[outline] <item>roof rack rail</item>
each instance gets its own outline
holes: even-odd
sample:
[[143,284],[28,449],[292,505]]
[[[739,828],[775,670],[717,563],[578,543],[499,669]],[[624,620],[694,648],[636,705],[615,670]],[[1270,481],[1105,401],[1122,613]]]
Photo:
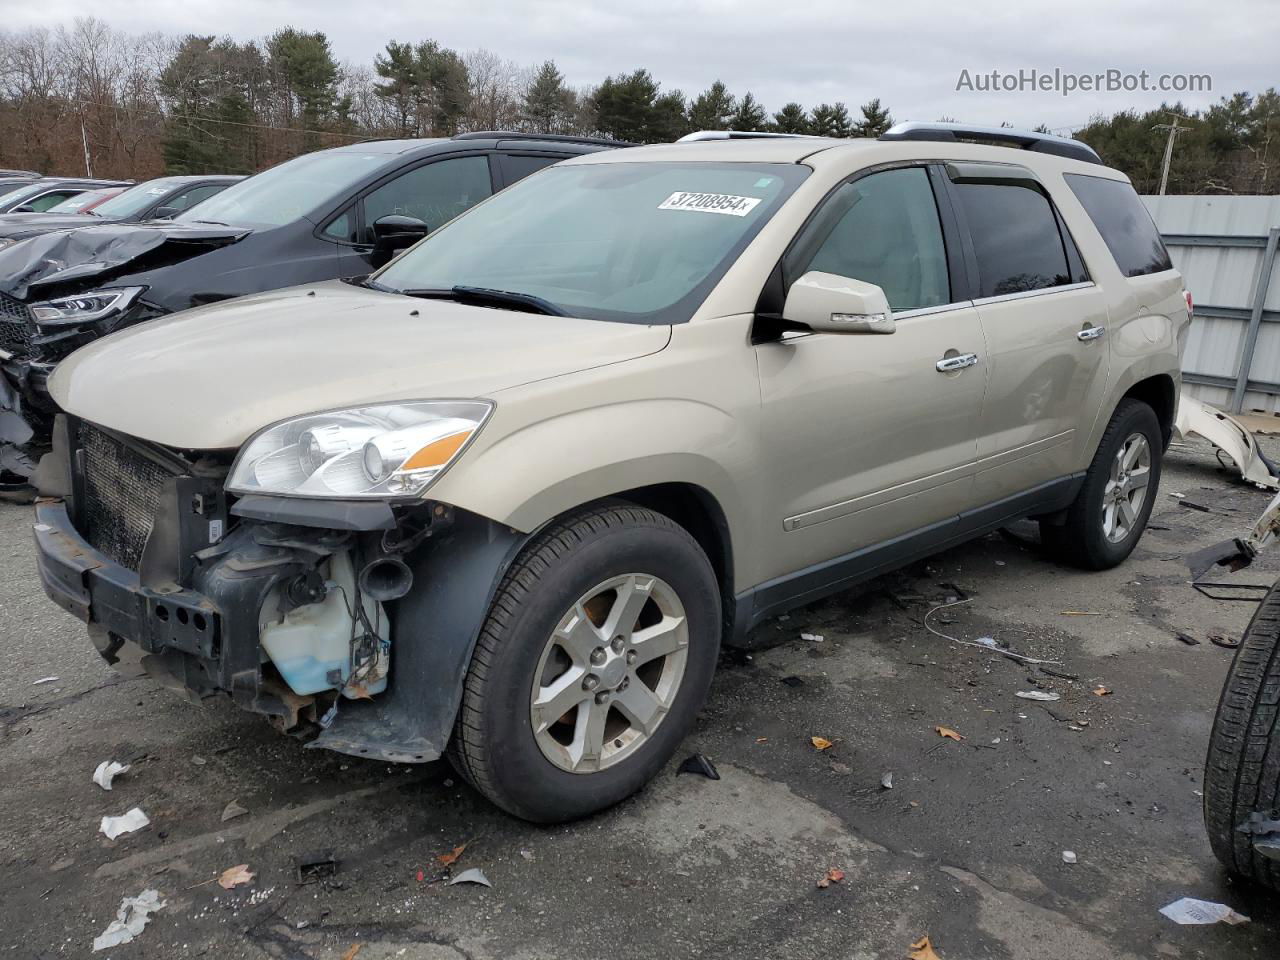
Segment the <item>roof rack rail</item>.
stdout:
[[680,137],[676,142],[693,142],[742,139],[797,138],[805,138],[811,136],[803,134],[767,132],[724,130],[700,130]]
[[879,137],[880,140],[905,140],[950,142],[964,140],[985,140],[1038,152],[1099,164],[1104,163],[1095,150],[1081,141],[1038,132],[1002,127],[988,127],[948,122],[904,122],[895,125]]
[[503,131],[474,131],[454,135],[451,139],[458,140],[492,139],[509,140],[523,140],[580,143],[616,147],[637,146],[632,142],[598,137]]

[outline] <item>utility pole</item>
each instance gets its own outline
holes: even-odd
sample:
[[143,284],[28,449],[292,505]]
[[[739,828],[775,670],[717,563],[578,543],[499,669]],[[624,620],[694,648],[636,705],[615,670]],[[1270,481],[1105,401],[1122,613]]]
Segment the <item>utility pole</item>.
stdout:
[[88,134],[84,128],[84,120],[81,120],[81,142],[84,146],[84,175],[91,178],[93,174],[93,169],[88,160]]
[[1189,120],[1189,118],[1175,114],[1171,114],[1172,124],[1161,124],[1154,126],[1152,130],[1168,130],[1168,136],[1163,157],[1161,179],[1159,191],[1159,195],[1163,196],[1166,192],[1168,178],[1176,136],[1181,132],[1185,132],[1189,127],[1180,127],[1178,123],[1179,119]]

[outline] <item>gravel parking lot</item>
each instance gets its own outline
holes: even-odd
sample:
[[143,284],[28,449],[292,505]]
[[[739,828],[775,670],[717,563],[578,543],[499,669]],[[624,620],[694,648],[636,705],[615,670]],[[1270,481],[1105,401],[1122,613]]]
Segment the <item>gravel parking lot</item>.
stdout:
[[[760,628],[774,645],[751,656],[726,652],[710,702],[678,758],[648,790],[614,810],[574,825],[541,829],[507,818],[483,802],[443,764],[397,768],[307,749],[221,701],[195,707],[145,681],[121,681],[98,660],[77,622],[45,600],[34,572],[26,508],[0,505],[0,951],[14,957],[87,956],[124,897],[154,887],[167,902],[136,941],[101,956],[339,958],[456,958],[751,957],[896,958],[927,933],[941,958],[1239,958],[1276,956],[1280,902],[1227,879],[1210,854],[1200,819],[1201,766],[1214,707],[1231,654],[1208,638],[1239,636],[1253,607],[1205,599],[1187,586],[1183,554],[1246,529],[1268,498],[1220,470],[1207,444],[1171,452],[1151,528],[1128,563],[1103,575],[1052,566],[1031,547],[996,534]],[[1224,902],[1253,919],[1239,926],[1178,927],[1156,911],[1182,895]],[[924,614],[951,596],[972,601],[934,613],[929,624],[957,638],[992,637],[1021,654],[1055,662],[1052,673],[931,634]],[[137,806],[151,818],[150,827],[110,842],[98,830],[99,819]],[[333,877],[299,885],[297,862],[327,850],[339,861]],[[89,781],[103,759],[133,762],[109,794]],[[676,774],[678,762],[694,751],[712,758],[722,779]],[[256,875],[250,884],[223,891],[214,878],[242,862]],[[1268,556],[1236,580],[1269,581],[1280,575],[1280,555]],[[470,866],[484,870],[493,888],[443,882]],[[1061,695],[1047,704],[1014,696],[1036,689]],[[823,889],[817,883],[833,867],[845,877]],[[436,858],[466,844],[452,869]],[[1180,492],[1209,511],[1189,509],[1168,493]],[[222,823],[231,800],[249,812]]]

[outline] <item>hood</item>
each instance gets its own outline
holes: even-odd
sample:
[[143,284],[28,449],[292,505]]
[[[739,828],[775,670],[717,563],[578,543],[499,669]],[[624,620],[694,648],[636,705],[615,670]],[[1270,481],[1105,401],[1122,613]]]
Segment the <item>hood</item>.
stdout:
[[110,221],[89,214],[67,213],[30,213],[28,214],[0,214],[0,238],[21,238],[55,230],[72,229],[84,226],[103,224]]
[[128,435],[187,450],[237,448],[256,431],[283,419],[319,411],[387,401],[442,398],[482,398],[509,387],[656,353],[668,344],[671,328],[543,315],[393,295],[332,281],[311,287],[298,287],[201,307],[132,327],[78,350],[58,366],[49,384],[50,393],[64,411]]
[[251,232],[248,228],[159,221],[145,224],[101,222],[76,229],[45,233],[0,250],[0,292],[22,299],[42,287],[116,272],[119,268],[147,257],[149,262],[173,263],[240,240]]

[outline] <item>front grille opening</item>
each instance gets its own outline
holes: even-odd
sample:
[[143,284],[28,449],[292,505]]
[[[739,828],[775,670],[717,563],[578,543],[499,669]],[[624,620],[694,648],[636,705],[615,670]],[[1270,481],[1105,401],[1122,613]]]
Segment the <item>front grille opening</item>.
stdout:
[[79,432],[80,446],[83,452],[83,503],[80,511],[82,534],[95,549],[126,568],[137,571],[146,542],[151,534],[165,484],[173,475],[152,459],[90,424],[82,423]]
[[22,302],[6,294],[0,294],[0,348],[17,356],[27,356],[30,352],[32,332],[28,309]]

